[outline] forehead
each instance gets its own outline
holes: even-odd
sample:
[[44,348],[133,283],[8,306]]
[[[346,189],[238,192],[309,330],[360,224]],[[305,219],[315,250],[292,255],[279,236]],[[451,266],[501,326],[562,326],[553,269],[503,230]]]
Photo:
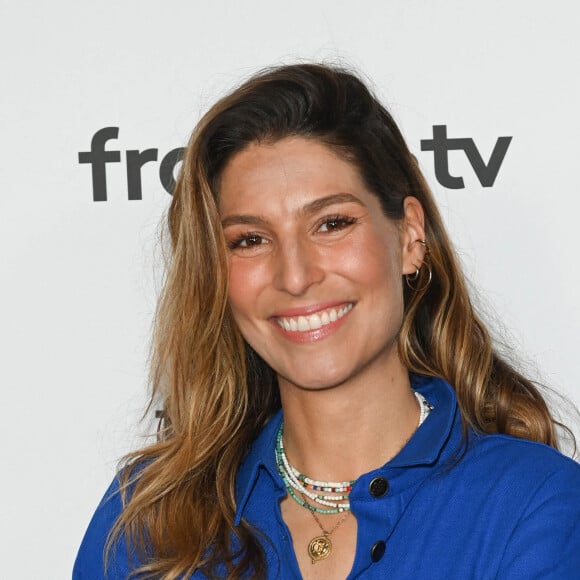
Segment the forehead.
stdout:
[[218,195],[221,213],[235,211],[242,205],[255,204],[257,209],[268,201],[274,201],[278,204],[308,202],[314,197],[345,193],[361,194],[367,193],[357,168],[354,164],[337,155],[334,150],[317,140],[298,137],[290,137],[271,143],[253,143],[232,157],[226,165],[222,173]]

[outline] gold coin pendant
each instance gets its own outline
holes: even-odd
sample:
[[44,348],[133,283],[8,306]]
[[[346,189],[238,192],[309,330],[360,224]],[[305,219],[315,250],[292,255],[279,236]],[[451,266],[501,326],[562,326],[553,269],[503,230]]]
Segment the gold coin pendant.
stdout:
[[318,536],[312,539],[308,547],[308,553],[313,565],[317,562],[325,559],[329,556],[332,549],[332,543],[329,537],[322,535],[323,536]]

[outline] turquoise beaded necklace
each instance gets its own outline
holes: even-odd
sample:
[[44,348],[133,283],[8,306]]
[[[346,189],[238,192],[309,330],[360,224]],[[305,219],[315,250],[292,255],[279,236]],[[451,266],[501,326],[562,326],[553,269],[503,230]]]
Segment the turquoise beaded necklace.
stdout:
[[[342,513],[350,510],[349,496],[354,480],[342,482],[321,482],[313,480],[295,470],[289,463],[285,454],[283,442],[283,423],[281,423],[276,440],[276,464],[289,495],[302,507],[321,514],[333,514]],[[319,507],[306,501],[303,497],[307,497],[325,507]],[[322,491],[326,493],[319,494],[314,491]]]
[[[277,468],[289,495],[301,506],[313,512],[321,514],[336,514],[350,511],[349,495],[355,480],[350,480],[339,482],[328,482],[313,480],[298,471],[289,463],[285,453],[283,441],[283,421],[277,433],[275,451]],[[419,427],[434,408],[420,393],[413,391],[420,405]],[[311,500],[315,505],[307,501],[307,498]]]

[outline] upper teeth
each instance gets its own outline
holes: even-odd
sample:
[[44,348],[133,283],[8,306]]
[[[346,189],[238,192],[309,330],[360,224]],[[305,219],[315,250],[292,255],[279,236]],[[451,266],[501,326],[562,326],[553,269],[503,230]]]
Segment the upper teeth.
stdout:
[[303,316],[283,318],[277,318],[276,321],[281,327],[288,331],[305,331],[318,329],[335,321],[343,317],[346,313],[352,309],[353,305],[350,303],[337,309],[333,308],[318,312],[307,316]]

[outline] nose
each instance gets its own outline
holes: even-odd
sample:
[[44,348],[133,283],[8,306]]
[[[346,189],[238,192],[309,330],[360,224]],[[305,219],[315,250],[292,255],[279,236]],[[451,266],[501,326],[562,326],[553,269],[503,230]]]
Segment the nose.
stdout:
[[279,245],[273,257],[274,263],[274,269],[273,284],[276,289],[286,292],[294,296],[303,296],[311,286],[321,282],[324,277],[324,271],[319,254],[314,246],[303,240],[293,240]]

